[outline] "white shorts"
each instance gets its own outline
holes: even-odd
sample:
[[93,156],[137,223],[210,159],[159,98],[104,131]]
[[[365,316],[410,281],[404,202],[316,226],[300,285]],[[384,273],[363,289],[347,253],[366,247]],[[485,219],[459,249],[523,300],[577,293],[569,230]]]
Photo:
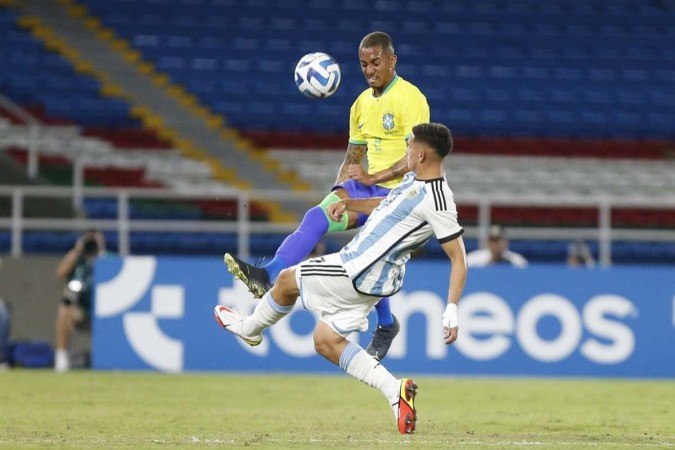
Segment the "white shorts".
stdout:
[[335,253],[310,259],[300,263],[296,270],[296,280],[300,290],[300,299],[304,308],[311,311],[316,311],[320,313],[320,320],[327,324],[337,333],[345,338],[354,331],[364,332],[368,329],[368,314],[373,307],[381,298],[362,294],[354,289],[352,282],[342,265],[340,255]]

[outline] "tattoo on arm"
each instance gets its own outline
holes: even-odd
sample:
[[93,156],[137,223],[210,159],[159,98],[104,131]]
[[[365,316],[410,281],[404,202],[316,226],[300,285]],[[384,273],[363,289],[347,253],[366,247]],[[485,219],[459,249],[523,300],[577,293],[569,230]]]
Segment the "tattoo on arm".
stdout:
[[367,146],[363,145],[358,145],[350,144],[347,150],[347,154],[345,158],[345,162],[349,164],[361,164],[365,155]]
[[392,167],[392,174],[393,178],[396,178],[400,176],[402,171],[398,166],[398,164],[394,164]]
[[392,178],[397,178],[408,172],[407,160],[404,156],[404,158],[396,162],[391,168],[392,174]]
[[347,174],[347,169],[350,164],[361,164],[365,155],[367,149],[367,145],[361,145],[349,144],[347,150],[344,160],[339,170],[338,175],[336,181],[336,185],[348,179]]

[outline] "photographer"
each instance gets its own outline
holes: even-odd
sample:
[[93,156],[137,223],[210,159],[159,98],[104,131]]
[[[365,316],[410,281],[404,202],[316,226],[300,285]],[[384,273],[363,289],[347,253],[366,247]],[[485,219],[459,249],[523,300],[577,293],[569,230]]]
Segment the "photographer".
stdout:
[[74,247],[64,256],[57,266],[56,275],[66,282],[62,295],[56,318],[56,340],[55,371],[62,372],[69,370],[70,364],[68,349],[71,334],[75,328],[82,329],[89,329],[92,303],[93,265],[96,258],[105,252],[105,244],[103,234],[96,230],[88,230],[76,242]]

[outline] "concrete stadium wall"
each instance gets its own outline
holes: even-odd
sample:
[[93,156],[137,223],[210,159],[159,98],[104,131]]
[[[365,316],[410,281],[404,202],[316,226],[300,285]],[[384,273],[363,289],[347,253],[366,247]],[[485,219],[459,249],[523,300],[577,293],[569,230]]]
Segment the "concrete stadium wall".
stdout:
[[[0,268],[0,298],[10,305],[12,320],[10,337],[12,341],[21,340],[43,340],[49,342],[53,347],[55,330],[54,325],[57,309],[64,283],[55,274],[55,270],[60,258],[55,256],[28,256],[17,259],[4,255]],[[85,344],[87,336],[73,338],[73,347],[79,347]]]

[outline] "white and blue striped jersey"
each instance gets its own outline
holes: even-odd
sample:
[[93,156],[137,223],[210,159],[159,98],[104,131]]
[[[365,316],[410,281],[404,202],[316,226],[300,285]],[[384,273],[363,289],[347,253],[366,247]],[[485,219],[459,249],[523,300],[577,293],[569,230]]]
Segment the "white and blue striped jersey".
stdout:
[[409,172],[405,177],[401,184],[392,190],[388,195],[372,213],[357,235],[339,253],[346,271],[352,280],[355,288],[360,293],[377,296],[387,296],[392,295],[401,289],[405,272],[405,265],[411,253],[426,244],[433,234],[442,243],[455,239],[461,235],[464,231],[457,221],[457,212],[453,194],[444,177],[431,180],[416,180],[413,172]]

